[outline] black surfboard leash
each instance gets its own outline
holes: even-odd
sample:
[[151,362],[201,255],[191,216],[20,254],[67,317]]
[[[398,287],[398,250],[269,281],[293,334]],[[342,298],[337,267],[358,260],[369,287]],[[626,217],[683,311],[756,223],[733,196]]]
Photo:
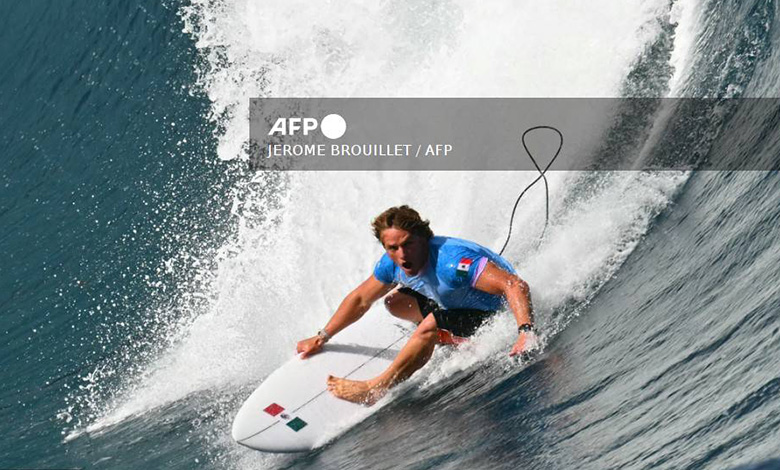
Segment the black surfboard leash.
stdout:
[[[516,211],[520,201],[527,191],[532,187],[540,180],[544,180],[545,192],[545,221],[542,233],[536,245],[537,249],[543,239],[548,225],[549,217],[549,188],[546,173],[559,155],[562,149],[564,141],[562,133],[555,127],[544,125],[528,128],[523,134],[521,138],[522,144],[526,153],[539,173],[539,176],[524,189],[517,198],[511,214],[508,233],[505,243],[499,252],[501,256],[508,245],[511,236],[513,223]],[[558,148],[554,155],[543,169],[539,165],[526,144],[526,137],[530,132],[545,129],[554,131],[559,136],[559,143]]]

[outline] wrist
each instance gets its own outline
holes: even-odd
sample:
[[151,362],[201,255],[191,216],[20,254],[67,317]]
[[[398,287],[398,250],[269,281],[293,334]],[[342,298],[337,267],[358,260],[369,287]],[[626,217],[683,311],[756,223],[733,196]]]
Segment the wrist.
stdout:
[[518,334],[530,332],[535,334],[535,328],[533,324],[528,322],[519,325],[517,329]]
[[331,338],[332,336],[326,332],[324,328],[322,329],[321,329],[317,332],[316,337],[321,340],[323,344],[328,342]]

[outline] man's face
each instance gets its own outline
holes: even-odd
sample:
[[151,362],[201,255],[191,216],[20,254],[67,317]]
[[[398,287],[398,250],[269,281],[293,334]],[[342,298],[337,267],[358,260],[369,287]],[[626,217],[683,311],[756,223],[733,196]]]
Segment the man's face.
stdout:
[[428,241],[423,237],[412,234],[404,230],[391,227],[383,231],[380,235],[381,241],[388,255],[394,263],[402,269],[409,276],[417,275],[426,264],[428,260]]

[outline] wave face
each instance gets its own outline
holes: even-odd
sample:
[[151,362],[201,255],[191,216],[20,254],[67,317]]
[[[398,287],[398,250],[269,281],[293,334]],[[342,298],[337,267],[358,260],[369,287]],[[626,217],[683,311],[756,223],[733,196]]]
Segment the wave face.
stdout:
[[[73,1],[3,5],[3,64],[1,145],[5,156],[0,214],[3,241],[0,302],[6,309],[1,361],[7,376],[0,403],[6,434],[19,437],[0,444],[1,466],[119,468],[521,468],[760,468],[778,457],[778,288],[773,275],[780,259],[777,237],[780,178],[775,172],[557,172],[550,175],[550,226],[540,244],[545,192],[538,187],[525,196],[506,255],[531,287],[545,350],[531,365],[519,365],[506,357],[515,332],[508,313],[483,329],[468,348],[437,351],[431,363],[393,393],[375,413],[315,453],[297,456],[264,455],[242,448],[230,440],[231,418],[254,387],[291,355],[295,342],[321,327],[349,290],[366,277],[382,252],[367,228],[372,217],[391,205],[410,204],[430,219],[436,233],[468,238],[497,249],[503,243],[514,198],[536,175],[520,172],[261,173],[248,169],[246,107],[249,97],[319,96],[336,97],[769,97],[780,88],[780,29],[774,2],[594,1],[582,6],[555,0],[535,5],[467,1],[313,4],[297,1],[196,0],[89,6]],[[772,161],[780,148],[777,119],[767,115],[764,128],[751,130],[736,143],[705,136],[675,142],[718,160],[748,147],[756,159]],[[604,159],[654,159],[660,153],[650,132],[602,142]],[[383,324],[386,313],[376,306],[363,321]]]

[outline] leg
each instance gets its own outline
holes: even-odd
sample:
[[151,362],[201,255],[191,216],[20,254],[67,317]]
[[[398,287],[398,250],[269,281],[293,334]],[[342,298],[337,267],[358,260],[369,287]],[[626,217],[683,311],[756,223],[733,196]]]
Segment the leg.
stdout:
[[[400,290],[396,290],[386,296],[384,301],[386,307],[391,314],[398,318],[406,320],[416,324],[419,324],[427,314],[437,307],[434,302],[429,299],[421,300]],[[468,341],[464,338],[456,335],[445,329],[438,329],[438,344],[457,345]]]
[[328,388],[335,396],[349,401],[371,405],[384,396],[389,388],[405,380],[424,365],[430,358],[437,340],[437,330],[436,321],[433,315],[428,315],[420,324],[412,336],[386,371],[372,379],[364,381],[356,381],[329,376],[328,381]]
[[410,295],[404,293],[396,289],[395,291],[386,296],[384,300],[385,306],[390,313],[396,317],[418,324],[424,319],[420,309],[417,299]]

